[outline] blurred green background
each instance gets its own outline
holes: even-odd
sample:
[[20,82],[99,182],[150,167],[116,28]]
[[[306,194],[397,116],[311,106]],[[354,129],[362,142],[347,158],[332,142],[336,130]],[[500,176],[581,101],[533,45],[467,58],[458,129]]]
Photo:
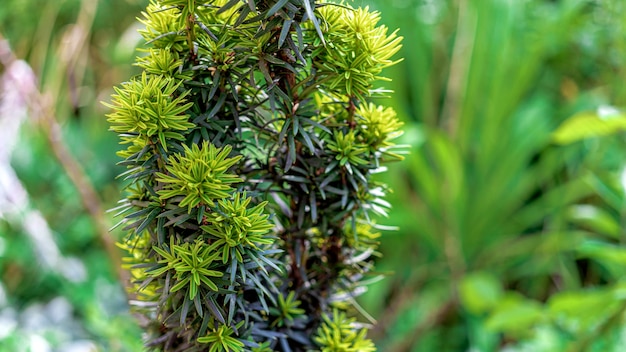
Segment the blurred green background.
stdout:
[[[626,116],[621,110],[626,107],[626,3],[621,0],[356,0],[352,3],[381,11],[383,22],[404,36],[403,61],[387,73],[394,81],[382,84],[396,92],[390,99],[376,101],[394,107],[405,123],[402,141],[410,151],[404,162],[390,165],[384,179],[395,190],[389,199],[394,206],[389,219],[378,219],[379,224],[400,227],[384,234],[377,269],[388,277],[370,286],[360,303],[378,320],[370,334],[382,351],[626,351],[626,277],[626,170]],[[0,45],[0,216],[0,351],[141,351],[141,333],[128,309],[103,226],[115,223],[110,214],[100,217],[97,210],[112,208],[119,198],[117,139],[108,129],[101,101],[107,100],[114,86],[137,72],[132,65],[140,40],[136,18],[147,4],[146,0],[3,0],[0,6],[0,40],[8,42],[16,58],[27,62],[33,72],[11,60]],[[67,174],[67,159],[59,158],[64,147],[78,164],[95,193],[77,191],[75,170]],[[35,77],[40,96],[28,82]],[[97,207],[88,208],[95,194]]]

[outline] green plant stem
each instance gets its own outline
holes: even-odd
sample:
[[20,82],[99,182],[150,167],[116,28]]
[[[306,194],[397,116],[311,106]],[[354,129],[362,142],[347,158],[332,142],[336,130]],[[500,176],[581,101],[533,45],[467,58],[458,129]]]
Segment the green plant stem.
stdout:
[[445,94],[445,99],[442,110],[443,127],[446,129],[450,136],[456,137],[459,126],[461,117],[462,105],[469,72],[473,48],[476,23],[471,21],[471,16],[468,12],[468,0],[459,0],[457,7],[457,24],[458,28],[463,29],[458,31],[455,38],[450,66],[450,70],[447,82],[447,86]]

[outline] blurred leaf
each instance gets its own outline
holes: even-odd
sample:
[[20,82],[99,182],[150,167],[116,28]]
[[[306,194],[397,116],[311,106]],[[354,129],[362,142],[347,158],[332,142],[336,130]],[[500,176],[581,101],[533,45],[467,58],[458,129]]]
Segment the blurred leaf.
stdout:
[[486,322],[486,327],[491,330],[513,334],[527,334],[532,326],[544,317],[544,309],[539,303],[525,298],[519,294],[511,293],[507,293],[503,300],[499,302],[495,309],[490,315]]
[[626,248],[622,246],[594,240],[586,240],[577,250],[578,255],[583,258],[589,258],[599,263],[611,273],[614,278],[618,278],[623,277],[624,266],[626,266]]
[[593,112],[583,112],[575,115],[563,122],[553,134],[553,141],[558,144],[564,145],[573,143],[585,139],[589,138],[606,136],[620,132],[626,131],[626,114],[617,114],[609,115],[605,117]]
[[552,296],[548,303],[548,307],[550,314],[554,317],[555,321],[569,330],[576,332],[583,332],[604,321],[605,319],[619,308],[619,301],[615,300],[615,296],[610,290],[590,290],[588,291],[569,291],[557,293]]
[[502,290],[501,285],[497,279],[493,274],[486,272],[477,272],[468,275],[462,279],[459,289],[459,293],[462,304],[467,310],[474,314],[482,314],[492,309],[499,301],[502,296]]
[[615,176],[608,178],[606,174],[595,173],[597,174],[589,175],[589,184],[593,187],[594,193],[607,203],[610,209],[622,209],[624,205],[624,188],[616,182],[617,180]]
[[569,215],[572,222],[587,228],[595,233],[602,234],[615,239],[619,239],[622,231],[621,226],[618,222],[608,211],[597,206],[585,204],[578,205],[575,205],[570,208]]

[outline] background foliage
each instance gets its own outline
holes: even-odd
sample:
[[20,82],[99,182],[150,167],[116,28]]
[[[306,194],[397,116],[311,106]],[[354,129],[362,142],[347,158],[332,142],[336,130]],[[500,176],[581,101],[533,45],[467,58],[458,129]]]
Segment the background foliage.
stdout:
[[[626,5],[620,0],[436,1],[431,0],[381,1],[362,2],[382,12],[382,20],[405,37],[401,54],[406,59],[386,73],[392,77],[393,105],[406,124],[403,142],[411,146],[411,153],[403,164],[392,165],[385,179],[394,189],[389,222],[401,229],[382,238],[378,269],[390,273],[387,279],[371,286],[361,303],[379,322],[371,333],[381,351],[529,350],[534,351],[620,351],[626,343],[623,319],[625,304],[623,269],[626,259],[624,224],[624,116],[619,112],[625,107]],[[49,150],[44,128],[31,119],[23,127],[11,164],[28,191],[31,206],[44,214],[62,254],[84,269],[84,279],[72,281],[35,263],[40,259],[21,226],[0,216],[0,276],[2,280],[0,306],[0,350],[20,351],[41,342],[61,351],[78,340],[107,351],[138,350],[139,333],[126,311],[123,294],[98,239],[93,221],[82,205],[75,188]],[[129,76],[139,38],[132,23],[145,3],[131,0],[45,2],[8,0],[0,8],[0,33],[8,39],[17,57],[26,59],[40,79],[40,88],[51,93],[66,144],[85,169],[107,209],[117,198],[116,139],[107,129],[100,100],[106,100],[113,85]],[[82,35],[86,39],[84,47],[72,47]],[[53,318],[65,317],[64,324],[54,323]],[[58,70],[64,64],[72,70]]]

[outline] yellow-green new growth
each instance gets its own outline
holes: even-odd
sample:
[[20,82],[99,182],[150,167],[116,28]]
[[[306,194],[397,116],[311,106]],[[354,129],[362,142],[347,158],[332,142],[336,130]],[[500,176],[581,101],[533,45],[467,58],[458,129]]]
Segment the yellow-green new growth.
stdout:
[[381,233],[377,231],[372,224],[364,222],[358,222],[354,228],[355,232],[350,224],[346,224],[345,228],[346,240],[349,245],[354,248],[358,250],[374,250],[378,247],[379,243],[378,239],[381,237]]
[[156,48],[172,50],[179,52],[184,51],[184,46],[187,39],[184,34],[184,23],[181,22],[181,14],[178,8],[161,6],[158,2],[151,0],[146,12],[141,12],[144,18],[138,20],[145,25],[145,29],[138,30],[147,42],[152,44]]
[[301,301],[295,299],[295,291],[290,291],[286,298],[282,294],[278,296],[278,308],[270,308],[270,313],[277,318],[274,321],[270,326],[276,326],[281,327],[285,325],[288,326],[294,322],[294,319],[306,313],[304,309],[299,308]]
[[257,347],[252,347],[251,350],[253,352],[273,352],[274,350],[270,347],[271,345],[269,341],[265,341],[267,342],[260,343]]
[[316,58],[315,63],[319,70],[330,77],[328,87],[339,93],[364,101],[375,80],[388,80],[384,77],[378,76],[384,68],[394,65],[398,61],[392,61],[391,57],[400,50],[403,37],[397,36],[397,31],[387,35],[388,28],[384,25],[376,26],[380,20],[380,12],[370,12],[368,7],[355,9],[328,4],[318,10],[322,20],[324,36],[327,40],[328,45],[319,47],[312,55]]
[[212,281],[211,277],[215,277],[219,278],[223,276],[222,272],[209,269],[214,261],[218,258],[218,254],[213,252],[206,242],[198,239],[193,244],[187,243],[180,245],[175,245],[172,240],[169,247],[165,245],[165,249],[154,246],[153,250],[163,258],[157,262],[162,266],[147,271],[146,274],[153,277],[159,276],[170,270],[174,271],[175,284],[170,288],[170,292],[174,292],[186,288],[190,299],[194,299],[198,293],[199,287],[204,285],[213,291],[218,291],[218,286]]
[[182,133],[196,125],[188,121],[189,116],[183,113],[194,104],[186,102],[185,98],[190,91],[185,91],[176,96],[177,90],[183,82],[159,75],[148,75],[144,71],[140,79],[132,80],[114,88],[116,93],[112,97],[112,104],[104,104],[113,109],[112,113],[107,115],[112,131],[122,134],[136,134],[140,137],[150,137],[157,136],[163,147],[167,150],[166,139],[184,140]]
[[217,241],[211,243],[211,249],[221,253],[223,263],[227,262],[231,256],[231,250],[233,251],[238,261],[243,264],[243,248],[258,249],[258,245],[274,243],[273,239],[265,236],[275,225],[268,221],[268,215],[263,213],[264,208],[267,202],[263,202],[251,208],[248,208],[252,198],[246,197],[246,192],[242,193],[236,193],[233,199],[223,199],[218,202],[218,209],[206,215],[205,221],[209,224],[200,227]]
[[[217,328],[210,332],[205,336],[197,338],[197,341],[209,345],[208,352],[240,352],[244,351],[244,343],[232,336],[234,332],[233,328],[225,325],[221,325]],[[237,328],[241,328],[243,321],[237,325]]]
[[146,72],[153,75],[161,75],[174,78],[180,80],[190,79],[191,75],[181,72],[183,61],[180,59],[178,54],[166,49],[152,49],[148,51],[148,55],[144,57],[138,57],[136,60],[136,65],[142,68]]
[[230,185],[242,181],[237,175],[228,173],[228,169],[234,165],[241,159],[240,155],[231,158],[227,158],[233,148],[228,145],[222,148],[218,148],[204,140],[201,149],[196,143],[190,148],[184,144],[185,155],[177,154],[171,158],[166,166],[168,174],[156,173],[156,180],[164,183],[164,189],[157,191],[162,201],[178,196],[184,196],[178,206],[187,207],[189,212],[201,203],[206,204],[213,204],[213,201],[229,197],[233,189]]
[[324,321],[318,329],[314,340],[322,352],[374,352],[376,349],[372,341],[365,337],[367,330],[363,329],[357,332],[353,325],[356,319],[352,318],[348,319],[344,313],[334,308],[332,318],[326,315],[323,318]]
[[349,163],[353,165],[364,165],[368,163],[364,158],[368,152],[368,148],[364,145],[357,142],[354,131],[351,131],[345,134],[340,131],[334,133],[334,140],[328,143],[328,149],[332,151],[336,154],[336,160],[338,160],[340,165],[343,166]]
[[360,134],[363,138],[365,143],[373,150],[383,147],[388,147],[394,145],[389,141],[402,135],[400,128],[404,123],[397,119],[396,112],[391,108],[386,108],[370,103],[361,105],[356,111],[356,120],[360,128]]

